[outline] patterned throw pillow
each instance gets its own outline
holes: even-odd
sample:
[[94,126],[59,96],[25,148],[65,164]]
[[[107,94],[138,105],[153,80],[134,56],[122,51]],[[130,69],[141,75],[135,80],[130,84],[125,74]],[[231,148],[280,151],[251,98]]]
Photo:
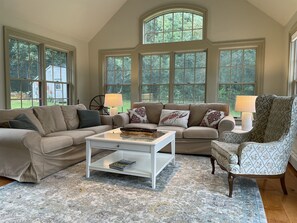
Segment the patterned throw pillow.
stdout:
[[190,111],[182,110],[169,110],[163,109],[160,118],[159,125],[162,126],[166,125],[167,126],[178,126],[182,127],[187,128],[188,120]]
[[204,117],[201,123],[200,122],[200,126],[216,128],[218,128],[218,124],[220,121],[220,120],[224,118],[224,112],[222,111],[220,111],[209,109],[208,110],[204,116]]
[[146,123],[148,122],[147,118],[146,111],[145,107],[138,107],[140,108],[135,108],[127,111],[129,112],[130,123]]

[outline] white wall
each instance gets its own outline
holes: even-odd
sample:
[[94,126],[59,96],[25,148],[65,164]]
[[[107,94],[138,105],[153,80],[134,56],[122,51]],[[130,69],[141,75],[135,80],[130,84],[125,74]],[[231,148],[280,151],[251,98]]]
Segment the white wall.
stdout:
[[282,83],[285,81],[284,68],[285,60],[284,56],[283,37],[284,27],[279,24],[250,4],[246,1],[230,0],[206,0],[184,0],[180,1],[170,0],[128,0],[124,6],[119,10],[105,26],[89,43],[90,72],[91,88],[91,95],[96,95],[99,90],[100,84],[98,66],[98,50],[103,49],[134,48],[139,42],[139,19],[141,15],[157,7],[173,3],[185,3],[205,7],[208,11],[208,22],[207,33],[208,39],[214,42],[218,41],[239,40],[261,38],[266,38],[265,55],[264,82],[263,90],[265,94],[272,94],[285,95],[285,87]]
[[89,64],[88,43],[80,41],[75,39],[55,32],[31,23],[24,21],[18,19],[15,15],[9,14],[4,11],[0,9],[0,70],[0,108],[5,108],[5,77],[4,70],[3,35],[3,26],[8,26],[25,31],[52,39],[58,41],[72,45],[76,47],[77,61],[77,96],[82,104],[88,105],[90,96],[89,87]]
[[[290,46],[289,39],[289,35],[292,30],[292,29],[296,29],[297,25],[297,13],[295,13],[295,14],[288,23],[285,28],[284,37],[285,58],[285,64],[284,62],[285,68],[285,73],[284,77],[286,78],[284,83],[287,89],[288,84],[289,62],[289,44]],[[291,154],[290,162],[294,167],[297,171],[297,136],[296,138],[293,147],[292,156]]]

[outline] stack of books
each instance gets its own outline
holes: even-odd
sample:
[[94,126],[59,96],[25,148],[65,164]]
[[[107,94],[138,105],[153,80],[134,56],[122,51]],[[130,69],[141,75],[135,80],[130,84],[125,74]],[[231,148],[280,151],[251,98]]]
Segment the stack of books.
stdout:
[[137,162],[135,161],[131,161],[123,159],[118,161],[117,161],[113,163],[109,164],[109,168],[110,168],[122,171],[127,167],[132,165],[133,164]]

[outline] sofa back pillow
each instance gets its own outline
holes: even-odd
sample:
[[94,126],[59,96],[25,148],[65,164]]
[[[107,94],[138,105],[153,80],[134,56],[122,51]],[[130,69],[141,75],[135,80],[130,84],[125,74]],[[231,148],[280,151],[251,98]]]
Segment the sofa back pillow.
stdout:
[[9,122],[9,121],[14,119],[18,116],[22,114],[25,114],[36,127],[41,135],[45,135],[45,132],[40,122],[34,114],[32,108],[28,108],[24,109],[0,109],[0,123]]
[[129,116],[129,122],[132,123],[146,123],[148,122],[147,118],[146,111],[145,107],[138,107],[140,108],[136,108],[128,110]]
[[99,112],[96,110],[77,110],[78,115],[79,119],[79,128],[84,128],[88,127],[97,126],[101,125],[100,116]]
[[225,116],[229,115],[229,105],[225,103],[202,103],[200,104],[191,104],[190,107],[190,115],[188,125],[189,127],[194,126],[199,126],[202,121],[202,120],[204,117],[204,116],[208,110],[209,109],[217,110],[219,111],[223,111]]
[[34,107],[34,111],[42,126],[46,134],[53,133],[51,132],[63,131],[67,130],[67,129],[63,114],[60,106],[55,105],[53,106],[46,106]]
[[205,114],[203,119],[202,120],[200,124],[200,126],[207,127],[216,128],[217,130],[219,122],[225,117],[223,116],[225,116],[223,111],[219,111],[211,109],[208,109],[208,110]]
[[75,105],[61,106],[61,108],[64,118],[66,125],[68,130],[73,130],[78,128],[79,127],[79,123],[78,110],[86,110],[86,109],[85,105],[81,104],[79,104]]
[[159,126],[178,126],[186,128],[188,127],[188,120],[190,111],[186,110],[169,110],[163,109],[161,113],[159,124]]
[[28,117],[26,114],[21,114],[17,116],[14,120],[10,120],[9,122],[9,126],[12,128],[19,129],[27,129],[37,131],[39,130],[37,128]]
[[158,124],[159,122],[161,113],[163,108],[163,104],[158,102],[154,103],[156,102],[135,102],[134,104],[133,102],[132,108],[134,108],[145,107],[146,111],[147,118],[149,123],[151,123]]
[[190,104],[178,104],[172,103],[168,103],[164,105],[164,109],[171,110],[190,110]]

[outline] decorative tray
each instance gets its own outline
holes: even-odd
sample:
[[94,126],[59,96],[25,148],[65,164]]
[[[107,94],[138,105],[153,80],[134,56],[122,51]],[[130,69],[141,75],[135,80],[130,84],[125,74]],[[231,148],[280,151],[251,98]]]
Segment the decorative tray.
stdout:
[[132,127],[124,127],[120,128],[121,132],[124,133],[152,133],[150,134],[155,133],[157,132],[157,129],[142,128]]

